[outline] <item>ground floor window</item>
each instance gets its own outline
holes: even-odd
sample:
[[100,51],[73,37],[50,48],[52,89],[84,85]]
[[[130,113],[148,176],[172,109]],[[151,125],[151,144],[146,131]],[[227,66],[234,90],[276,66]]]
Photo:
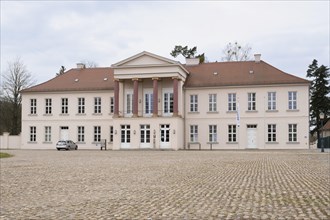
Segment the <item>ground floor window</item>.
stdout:
[[109,139],[110,137],[109,142],[112,143],[113,143],[113,126],[110,126],[110,135]]
[[121,125],[121,143],[130,143],[130,135],[131,137],[130,130],[130,125]]
[[101,140],[101,126],[94,126],[94,142],[100,142]]
[[228,142],[237,142],[237,136],[236,129],[237,131],[236,126],[237,125],[228,125]]
[[209,142],[217,142],[217,125],[209,125]]
[[143,143],[150,143],[150,125],[140,125],[140,142]]
[[190,142],[198,142],[198,125],[190,125]]
[[77,137],[78,142],[84,142],[85,140],[85,134],[84,130],[85,132],[84,126],[78,126],[78,139]]
[[29,138],[30,142],[36,142],[36,127],[35,126],[31,126],[30,129],[30,140]]
[[45,126],[45,137],[44,141],[47,142],[51,142],[51,127],[49,126]]
[[288,141],[291,142],[297,142],[297,124],[289,124],[288,129]]
[[276,142],[276,124],[268,124],[268,142]]

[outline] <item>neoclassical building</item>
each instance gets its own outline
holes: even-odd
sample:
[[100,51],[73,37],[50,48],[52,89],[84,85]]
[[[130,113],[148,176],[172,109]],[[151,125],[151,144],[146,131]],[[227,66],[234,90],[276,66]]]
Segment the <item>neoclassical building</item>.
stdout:
[[100,149],[96,144],[105,139],[109,148],[114,150],[123,149],[247,149],[309,149],[309,81],[286,73],[261,60],[259,55],[255,55],[255,60],[238,62],[216,62],[199,64],[199,59],[187,59],[185,64],[147,52],[143,52],[104,68],[86,68],[81,64],[63,74],[48,81],[22,91],[22,149],[55,149],[55,145],[58,140],[72,140],[77,143],[80,149]]

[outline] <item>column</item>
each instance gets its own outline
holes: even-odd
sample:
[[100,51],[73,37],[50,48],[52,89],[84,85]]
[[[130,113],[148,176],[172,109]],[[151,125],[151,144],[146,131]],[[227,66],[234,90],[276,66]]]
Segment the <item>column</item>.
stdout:
[[138,79],[136,78],[134,79],[133,80],[133,117],[138,117]]
[[158,117],[158,82],[159,78],[152,78],[153,82],[153,117]]
[[116,79],[114,81],[114,117],[118,117],[119,115],[119,81],[120,80]]
[[173,116],[178,116],[178,80],[180,80],[176,77],[173,77]]

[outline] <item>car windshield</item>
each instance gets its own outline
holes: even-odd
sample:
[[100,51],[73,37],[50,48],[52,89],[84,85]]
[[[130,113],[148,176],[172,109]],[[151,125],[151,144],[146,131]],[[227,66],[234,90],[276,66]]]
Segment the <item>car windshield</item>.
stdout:
[[67,142],[63,141],[59,141],[58,144],[65,144]]

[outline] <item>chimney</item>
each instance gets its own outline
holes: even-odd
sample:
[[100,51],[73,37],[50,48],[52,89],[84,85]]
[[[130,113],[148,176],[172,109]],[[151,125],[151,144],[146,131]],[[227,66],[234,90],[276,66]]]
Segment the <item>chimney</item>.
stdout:
[[199,63],[199,58],[186,58],[186,65],[189,66],[194,65],[198,65]]
[[81,63],[77,63],[77,68],[80,69],[85,69],[85,64]]
[[254,54],[255,59],[255,63],[260,63],[261,59],[259,58],[261,58],[261,54]]

